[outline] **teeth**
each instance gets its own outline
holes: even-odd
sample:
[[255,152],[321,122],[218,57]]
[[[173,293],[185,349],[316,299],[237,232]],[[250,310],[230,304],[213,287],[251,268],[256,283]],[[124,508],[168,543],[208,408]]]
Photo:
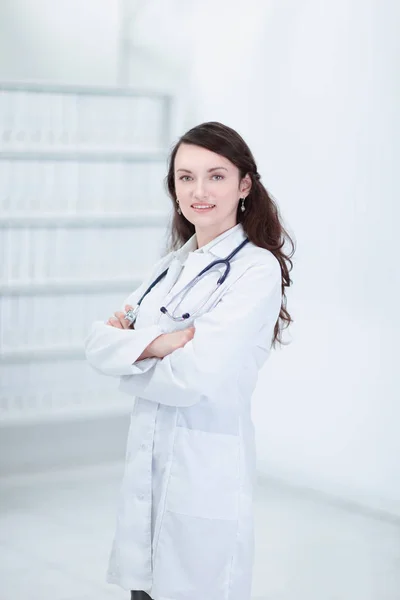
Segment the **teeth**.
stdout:
[[211,208],[215,206],[216,205],[191,205],[195,208],[198,209],[202,209]]

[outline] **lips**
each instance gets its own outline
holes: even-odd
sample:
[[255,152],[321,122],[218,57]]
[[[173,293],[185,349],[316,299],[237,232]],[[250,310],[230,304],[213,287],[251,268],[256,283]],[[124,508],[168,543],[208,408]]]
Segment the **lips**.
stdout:
[[194,204],[190,206],[196,210],[205,210],[210,209],[215,207],[215,205],[205,204]]

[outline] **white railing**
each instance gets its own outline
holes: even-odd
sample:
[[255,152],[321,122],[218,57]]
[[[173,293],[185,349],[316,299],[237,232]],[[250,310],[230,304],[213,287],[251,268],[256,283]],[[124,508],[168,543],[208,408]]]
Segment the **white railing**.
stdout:
[[103,407],[116,399],[115,383],[94,374],[83,359],[83,340],[93,320],[103,319],[119,309],[122,301],[136,288],[165,247],[165,235],[171,204],[165,191],[166,151],[170,143],[171,98],[161,94],[135,91],[131,89],[37,84],[0,82],[0,416],[7,417],[61,410],[83,410],[86,405]]
[[150,151],[158,150],[164,152],[170,142],[171,106],[171,96],[151,91],[140,91],[129,88],[119,88],[15,82],[0,82],[0,126],[1,132],[0,147],[3,152],[20,150],[25,153],[31,150],[48,153],[80,150],[84,151],[105,152],[108,158],[112,157],[114,151],[122,150],[120,158],[129,157],[130,153],[140,150],[148,156]]
[[127,213],[84,213],[68,214],[20,211],[22,212],[13,212],[7,211],[7,213],[0,214],[0,229],[15,228],[23,228],[27,227],[32,228],[92,228],[107,227],[130,228],[144,227],[165,226],[168,220],[168,213],[160,211],[151,211],[133,214]]

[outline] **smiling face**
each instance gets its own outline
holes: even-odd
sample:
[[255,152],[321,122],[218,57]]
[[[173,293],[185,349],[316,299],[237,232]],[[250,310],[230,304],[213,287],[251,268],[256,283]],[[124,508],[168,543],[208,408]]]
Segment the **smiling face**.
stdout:
[[199,247],[231,228],[237,224],[237,209],[240,198],[246,197],[250,191],[251,183],[250,177],[246,175],[241,181],[239,169],[226,158],[202,147],[190,144],[182,143],[179,147],[175,158],[174,167],[175,191],[182,213],[195,227]]

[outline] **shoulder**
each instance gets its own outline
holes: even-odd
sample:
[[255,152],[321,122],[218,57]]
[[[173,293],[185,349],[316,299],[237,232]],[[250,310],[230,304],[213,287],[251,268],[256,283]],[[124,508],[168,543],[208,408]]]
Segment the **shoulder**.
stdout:
[[276,279],[281,280],[282,275],[280,263],[273,253],[269,250],[258,246],[250,242],[244,247],[242,266],[243,272],[264,274],[269,277]]
[[235,258],[234,256],[231,273],[227,279],[227,284],[223,292],[230,296],[235,297],[237,301],[245,302],[248,307],[252,304],[263,304],[266,298],[276,298],[278,303],[281,295],[282,275],[279,262],[272,252],[268,250],[257,246],[249,242]]

